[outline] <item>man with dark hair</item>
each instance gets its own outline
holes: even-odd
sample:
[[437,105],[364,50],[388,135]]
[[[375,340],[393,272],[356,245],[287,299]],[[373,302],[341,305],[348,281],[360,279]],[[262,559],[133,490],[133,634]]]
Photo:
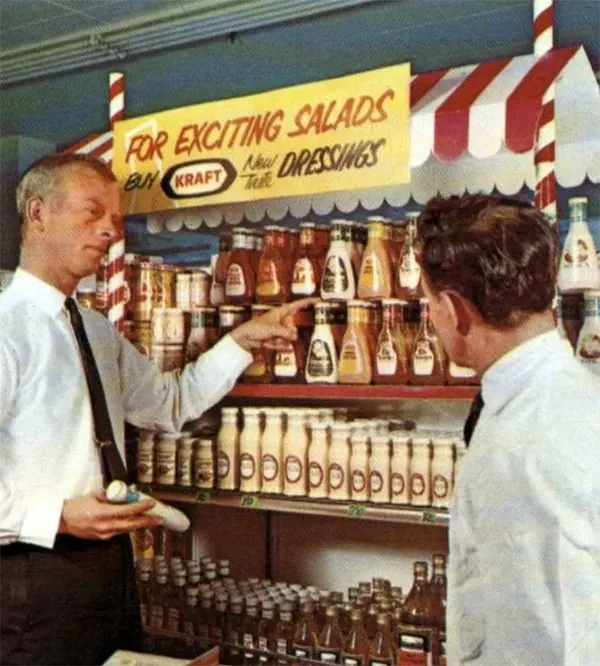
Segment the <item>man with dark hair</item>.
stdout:
[[93,311],[80,311],[72,296],[80,279],[95,273],[110,244],[117,238],[121,225],[118,184],[106,164],[85,156],[60,154],[45,156],[26,172],[17,189],[17,205],[23,223],[20,265],[9,288],[0,295],[0,591],[1,621],[0,663],[6,664],[101,664],[118,648],[138,649],[141,630],[129,532],[158,523],[146,513],[152,506],[151,501],[119,506],[106,502],[103,486],[113,478],[125,480],[124,421],[143,428],[179,433],[184,423],[199,416],[232,388],[238,376],[252,360],[251,348],[296,339],[293,312],[313,301],[308,299],[277,308],[242,325],[181,372],[161,373],[155,363],[139,354],[102,315]]
[[470,420],[475,430],[456,485],[451,511],[448,610],[448,664],[582,666],[595,663],[600,653],[600,504],[598,497],[600,470],[600,420],[595,403],[600,396],[600,379],[579,364],[556,330],[551,311],[557,267],[556,239],[545,217],[529,204],[493,196],[466,195],[431,199],[419,218],[419,256],[424,294],[430,299],[432,321],[450,358],[458,364],[474,368],[482,378],[479,420],[473,413]]

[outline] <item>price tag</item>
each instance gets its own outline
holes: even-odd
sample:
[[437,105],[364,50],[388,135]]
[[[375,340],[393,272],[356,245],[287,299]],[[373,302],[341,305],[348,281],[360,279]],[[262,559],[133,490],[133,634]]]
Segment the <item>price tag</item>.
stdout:
[[243,508],[258,508],[259,502],[259,498],[255,496],[249,495],[243,495],[240,500],[240,506]]
[[206,490],[198,490],[196,494],[196,502],[201,504],[208,503],[209,503],[211,499],[211,495],[210,491]]
[[360,518],[364,517],[366,509],[365,505],[357,504],[350,504],[348,507],[348,516],[356,518]]
[[436,520],[437,516],[435,511],[431,510],[424,510],[422,514],[421,521],[421,522],[426,523],[436,523]]

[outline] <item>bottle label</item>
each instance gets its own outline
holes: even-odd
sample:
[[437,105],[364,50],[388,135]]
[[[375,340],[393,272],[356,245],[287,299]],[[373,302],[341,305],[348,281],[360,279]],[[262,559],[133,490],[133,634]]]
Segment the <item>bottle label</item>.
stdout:
[[364,659],[358,655],[352,654],[342,653],[342,658],[341,663],[345,666],[363,666]]
[[353,470],[351,476],[352,489],[356,492],[360,492],[364,490],[366,485],[366,477],[362,470]]
[[295,264],[293,272],[293,276],[291,290],[294,295],[311,295],[315,293],[317,289],[313,267],[310,261],[305,257],[298,259]]
[[399,473],[393,473],[391,477],[391,487],[393,495],[399,495],[403,494],[406,486],[405,479],[403,475]]
[[337,255],[332,255],[328,257],[324,270],[322,282],[322,289],[323,293],[331,295],[344,295],[349,287],[349,279],[346,267],[341,257]]
[[247,480],[253,478],[256,470],[256,466],[254,458],[251,454],[247,453],[242,453],[240,457],[240,474],[243,479]]
[[411,496],[420,496],[424,494],[426,487],[425,479],[422,474],[418,473],[412,473],[411,476]]
[[277,350],[275,358],[274,371],[275,376],[280,377],[295,377],[298,371],[298,367],[294,348],[292,344],[288,344],[282,349]]
[[[384,660],[382,659],[369,659],[368,666],[393,666],[393,659]],[[402,664],[404,666],[404,664],[412,664],[412,662],[407,661],[403,661]]]
[[172,607],[168,607],[167,612],[166,625],[166,629],[169,631],[178,632],[180,624],[180,609]]
[[[252,634],[244,634],[243,637],[243,646],[246,648],[254,648],[254,645],[253,638]],[[246,658],[251,658],[253,657],[253,653],[244,653]]]
[[591,251],[587,241],[583,238],[572,238],[577,241],[571,244],[571,246],[566,248],[563,255],[563,259],[561,268],[569,270],[569,269],[587,266],[590,266],[590,259]]
[[294,646],[292,649],[292,655],[301,658],[312,659],[313,649],[309,647],[298,647]]
[[577,349],[577,355],[580,361],[586,364],[595,365],[600,364],[600,331],[596,333],[585,333],[580,336]]
[[287,481],[291,483],[297,483],[301,479],[303,470],[303,465],[301,459],[294,455],[290,455],[285,457],[285,476]]
[[279,465],[278,461],[274,455],[270,454],[264,454],[262,460],[262,471],[263,479],[267,481],[271,481],[275,480],[278,474],[279,469]]
[[264,651],[268,650],[267,641],[267,637],[261,636],[260,636],[258,640],[258,649]]
[[448,373],[450,377],[457,378],[472,378],[476,376],[475,370],[465,366],[460,366],[455,363],[451,361],[448,367]]
[[362,372],[363,367],[362,358],[359,346],[357,342],[353,340],[346,340],[343,345],[340,356],[339,373],[342,374],[357,374]]
[[316,488],[320,487],[323,482],[324,478],[324,474],[323,469],[320,464],[312,460],[309,465],[309,483],[311,488]]
[[417,341],[413,357],[413,370],[415,375],[420,376],[427,376],[432,374],[434,368],[435,356],[432,350],[430,343],[426,341],[421,340]]
[[[600,316],[600,298],[596,297],[586,297],[585,300],[584,313],[586,318],[590,317],[592,318]],[[578,319],[577,313],[574,317],[572,313],[570,318],[574,319]],[[572,305],[570,305],[571,311],[577,309]]]
[[220,480],[225,478],[229,475],[230,469],[230,461],[228,455],[223,451],[219,451],[217,460],[218,476]]
[[442,475],[436,473],[432,480],[432,490],[434,497],[440,499],[448,497],[450,483],[448,479]]
[[412,666],[431,666],[431,644],[430,640],[427,636],[401,630],[399,634],[398,662],[401,664],[409,664]]
[[332,463],[329,467],[329,484],[332,489],[336,490],[342,487],[345,478],[345,474],[343,469],[340,465],[336,463]]
[[339,663],[340,652],[339,650],[317,650],[316,659],[324,663]]
[[312,340],[309,352],[308,359],[307,368],[309,376],[318,378],[323,377],[330,377],[334,371],[334,364],[331,350],[326,341],[318,338]]
[[378,292],[383,289],[384,285],[383,271],[378,257],[374,255],[370,254],[363,259],[360,276],[360,286],[369,291],[370,292]]
[[270,260],[263,260],[259,261],[256,290],[256,294],[259,296],[277,296],[281,291],[281,285],[279,280],[275,263]]
[[151,607],[150,625],[151,629],[163,629],[164,611],[164,607],[161,605],[153,604]]
[[416,290],[420,279],[420,267],[417,261],[415,253],[412,250],[403,255],[399,270],[399,279],[401,287],[411,291]]
[[225,294],[228,296],[244,296],[246,289],[246,282],[244,272],[242,268],[239,264],[235,263],[229,266],[227,272],[225,290]]
[[379,493],[383,488],[383,478],[381,473],[377,471],[372,471],[370,474],[370,478],[371,492],[375,493]]
[[389,339],[380,344],[377,350],[376,361],[376,367],[378,375],[387,376],[391,376],[396,373],[398,365],[398,357],[393,344]]
[[276,649],[277,653],[283,654],[287,654],[288,652],[288,641],[285,639],[278,638],[276,642]]

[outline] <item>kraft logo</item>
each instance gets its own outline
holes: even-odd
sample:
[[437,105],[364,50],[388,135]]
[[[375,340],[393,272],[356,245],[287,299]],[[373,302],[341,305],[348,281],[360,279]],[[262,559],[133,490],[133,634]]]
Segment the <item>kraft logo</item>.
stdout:
[[207,196],[220,193],[229,188],[237,176],[237,172],[232,163],[225,159],[213,159],[209,160],[198,160],[175,165],[169,168],[162,179],[161,184],[164,193],[171,199],[176,199]]

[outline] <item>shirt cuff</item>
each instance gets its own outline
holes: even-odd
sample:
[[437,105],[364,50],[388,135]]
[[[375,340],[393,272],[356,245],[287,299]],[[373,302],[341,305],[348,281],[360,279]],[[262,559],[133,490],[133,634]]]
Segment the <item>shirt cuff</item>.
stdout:
[[59,526],[64,500],[55,495],[37,494],[27,501],[25,516],[20,530],[19,541],[50,549],[53,547]]
[[215,350],[215,357],[221,361],[228,374],[235,376],[236,379],[250,364],[253,359],[253,354],[243,348],[228,334],[221,339],[212,349]]

